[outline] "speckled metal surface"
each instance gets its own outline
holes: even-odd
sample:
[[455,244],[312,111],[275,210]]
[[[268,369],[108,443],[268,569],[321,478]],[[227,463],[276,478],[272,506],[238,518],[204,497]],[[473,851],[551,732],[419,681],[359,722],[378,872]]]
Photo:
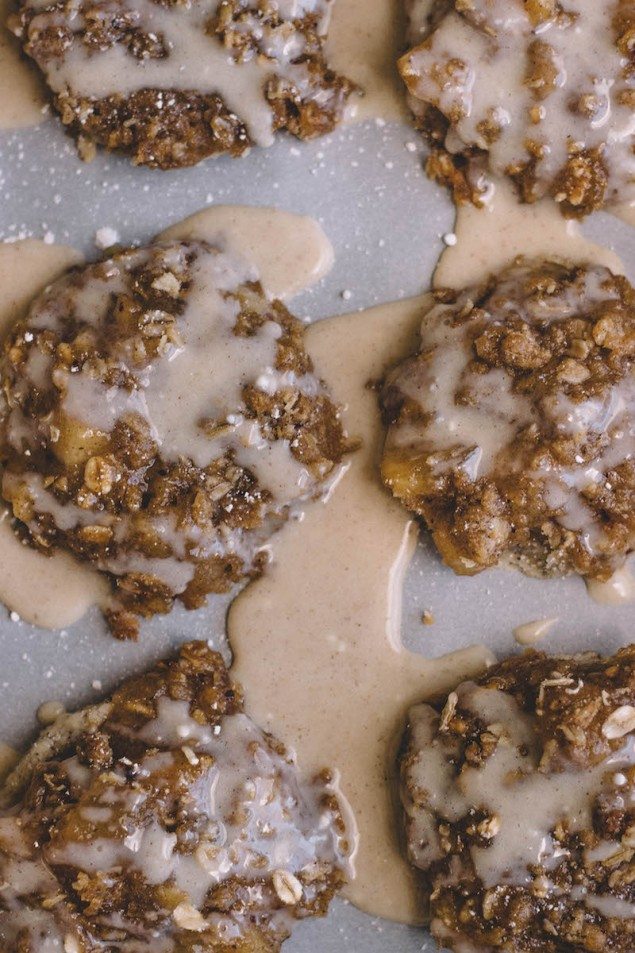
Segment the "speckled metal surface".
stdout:
[[[34,236],[77,246],[89,257],[97,256],[93,235],[104,225],[116,229],[123,242],[145,241],[164,227],[211,203],[272,205],[318,218],[335,247],[336,263],[330,275],[315,289],[292,302],[293,311],[315,319],[424,291],[443,247],[442,235],[451,230],[454,212],[444,193],[426,179],[421,168],[422,150],[415,134],[406,125],[370,123],[350,126],[319,142],[303,145],[288,139],[240,160],[215,160],[190,170],[164,173],[132,168],[125,160],[101,155],[90,165],[83,165],[56,122],[49,118],[39,128],[0,135],[0,239]],[[551,650],[614,649],[632,638],[633,607],[609,608],[590,601],[580,580],[536,581],[508,571],[494,571],[472,578],[459,578],[443,567],[424,538],[407,575],[404,611],[404,641],[412,648],[432,657],[481,640],[499,654],[518,650],[511,629],[522,623],[551,615],[560,618],[545,643]],[[143,635],[137,644],[114,642],[95,611],[65,632],[47,632],[14,620],[0,608],[0,739],[16,746],[25,744],[36,728],[35,711],[40,702],[57,698],[70,708],[96,698],[125,675],[143,668],[185,638],[203,637],[224,648],[224,621],[228,600],[220,599],[195,614],[180,609],[143,625]],[[336,902],[326,920],[303,923],[284,949],[290,953],[411,953],[436,949],[427,932],[373,919],[342,902]],[[632,230],[609,215],[597,214],[584,227],[593,240],[615,247],[634,278],[635,254]],[[432,626],[421,626],[422,610],[429,609],[436,620]]]

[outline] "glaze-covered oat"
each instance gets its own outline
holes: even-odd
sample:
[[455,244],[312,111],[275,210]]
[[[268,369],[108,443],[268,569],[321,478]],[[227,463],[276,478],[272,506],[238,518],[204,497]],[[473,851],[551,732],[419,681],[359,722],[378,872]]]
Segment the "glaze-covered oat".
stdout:
[[0,367],[4,395],[0,436],[3,463],[2,493],[12,507],[19,531],[44,553],[61,546],[110,575],[114,600],[107,613],[115,633],[134,636],[137,616],[169,611],[176,597],[191,609],[203,605],[207,593],[227,591],[234,583],[260,571],[266,538],[288,517],[290,507],[315,495],[337,466],[346,447],[338,411],[326,393],[303,346],[303,327],[279,301],[267,299],[250,264],[203,242],[168,242],[119,253],[106,261],[73,270],[43,293],[7,338]]
[[482,202],[485,189],[483,169],[511,177],[522,201],[533,202],[548,194],[557,201],[564,215],[580,217],[604,205],[635,201],[635,15],[631,0],[569,0],[435,0],[428,18],[429,0],[407,0],[410,21],[409,40],[413,47],[400,61],[400,72],[408,88],[410,105],[419,124],[433,145],[427,172],[450,187],[458,201]]
[[62,121],[78,139],[82,157],[91,158],[97,145],[129,153],[134,163],[163,168],[189,166],[214,153],[242,154],[251,144],[270,145],[276,130],[285,129],[304,140],[330,131],[340,120],[354,85],[328,68],[322,51],[332,4],[329,0],[199,0],[187,4],[152,0],[83,0],[79,4],[41,0],[25,0],[11,25],[43,73]]
[[630,953],[635,944],[635,651],[632,645],[606,660],[591,653],[576,657],[551,657],[533,651],[495,666],[476,682],[463,682],[440,703],[412,708],[401,767],[409,858],[423,872],[434,934],[441,944],[459,953],[513,949],[516,953]]
[[390,373],[382,394],[383,411],[389,426],[382,463],[383,481],[406,506],[424,518],[445,561],[458,573],[474,573],[505,560],[528,572],[547,576],[575,572],[592,578],[606,578],[623,563],[635,540],[635,381],[632,362],[635,349],[635,293],[627,279],[598,266],[519,261],[478,287],[436,293],[436,303],[423,319],[420,352]]
[[311,780],[300,780],[293,756],[274,738],[264,733],[242,711],[241,693],[231,682],[221,659],[202,642],[183,645],[177,657],[124,684],[107,703],[58,719],[38,740],[3,788],[6,807],[0,813],[0,947],[8,953],[96,953],[100,951],[173,951],[197,953],[274,953],[291,931],[295,920],[326,913],[330,899],[349,874],[351,846],[340,805],[328,771]]

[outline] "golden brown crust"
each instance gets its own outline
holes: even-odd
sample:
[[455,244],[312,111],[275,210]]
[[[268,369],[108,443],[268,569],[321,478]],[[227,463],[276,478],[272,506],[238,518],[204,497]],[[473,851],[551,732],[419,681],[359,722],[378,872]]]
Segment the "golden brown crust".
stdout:
[[81,158],[89,162],[94,157],[96,146],[130,155],[133,164],[166,170],[191,166],[211,156],[226,154],[236,157],[246,153],[251,143],[246,127],[235,114],[229,110],[218,95],[176,90],[169,94],[170,107],[165,107],[165,91],[149,88],[126,95],[116,94],[96,100],[71,96],[55,96],[53,102],[67,130],[77,141]]

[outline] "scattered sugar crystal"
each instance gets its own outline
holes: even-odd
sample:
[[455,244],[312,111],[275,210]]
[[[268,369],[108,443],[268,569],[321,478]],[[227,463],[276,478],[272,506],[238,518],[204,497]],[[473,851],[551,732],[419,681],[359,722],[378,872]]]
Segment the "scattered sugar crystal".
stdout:
[[94,241],[97,248],[104,250],[116,244],[119,239],[119,234],[113,227],[105,226],[96,230]]

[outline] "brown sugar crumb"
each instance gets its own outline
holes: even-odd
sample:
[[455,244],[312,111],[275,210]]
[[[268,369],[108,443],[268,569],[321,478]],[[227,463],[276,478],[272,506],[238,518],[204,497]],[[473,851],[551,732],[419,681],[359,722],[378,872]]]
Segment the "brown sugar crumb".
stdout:
[[58,719],[34,744],[0,790],[3,806],[0,810],[0,948],[21,953],[41,953],[54,947],[69,953],[91,953],[104,949],[173,951],[182,953],[276,953],[299,919],[326,914],[331,899],[350,873],[351,846],[337,793],[326,771],[314,779],[301,779],[293,755],[243,713],[241,691],[232,683],[220,656],[200,641],[183,645],[176,657],[125,683],[106,703]]
[[19,531],[44,554],[62,548],[108,574],[114,595],[105,613],[114,632],[121,638],[135,637],[139,618],[170,611],[176,598],[193,610],[204,604],[208,593],[221,593],[263,570],[265,541],[286,519],[291,508],[320,493],[324,481],[334,474],[348,446],[336,408],[316,375],[303,343],[304,326],[278,301],[267,298],[246,262],[200,242],[169,242],[121,252],[106,261],[75,269],[45,291],[6,339],[0,370],[5,399],[0,425],[0,451],[5,465],[1,492],[11,506]]
[[533,650],[496,665],[475,682],[464,682],[439,703],[418,705],[411,710],[401,763],[402,791],[409,859],[423,874],[432,932],[442,946],[458,951],[513,950],[517,953],[573,953],[607,950],[630,953],[635,943],[635,898],[633,874],[635,808],[635,645],[605,659],[591,653],[579,656],[551,657]]
[[388,430],[381,468],[386,487],[427,523],[444,561],[460,574],[472,574],[504,561],[532,574],[560,575],[572,572],[606,580],[635,547],[635,390],[633,380],[635,345],[635,291],[626,279],[598,266],[519,261],[478,288],[436,292],[437,302],[424,318],[420,352],[396,368],[388,377],[380,399]]
[[10,25],[44,75],[61,120],[78,142],[81,157],[90,161],[97,146],[129,154],[134,164],[167,169],[194,165],[208,156],[220,154],[241,155],[252,145],[270,145],[275,132],[283,129],[304,140],[330,132],[341,120],[355,85],[329,68],[323,53],[330,12],[329,0],[307,0],[300,11],[283,12],[274,0],[226,0],[206,5],[162,2],[158,0],[114,0],[106,5],[88,0],[72,10],[60,2],[40,3],[25,0]]
[[432,612],[426,609],[422,614],[421,620],[424,625],[429,626],[434,624],[436,620]]
[[[633,41],[635,18],[630,0],[599,4],[594,0],[577,0],[574,10],[555,0],[538,0],[510,5],[506,0],[435,0],[430,11],[428,0],[409,0],[407,7],[410,20],[409,38],[412,48],[398,61],[416,123],[431,144],[427,168],[429,176],[450,188],[457,202],[481,205],[485,189],[484,171],[511,177],[521,201],[530,203],[550,194],[567,217],[582,217],[605,205],[633,202],[635,195],[635,143],[633,135]],[[502,101],[499,93],[502,86],[508,91]]]

